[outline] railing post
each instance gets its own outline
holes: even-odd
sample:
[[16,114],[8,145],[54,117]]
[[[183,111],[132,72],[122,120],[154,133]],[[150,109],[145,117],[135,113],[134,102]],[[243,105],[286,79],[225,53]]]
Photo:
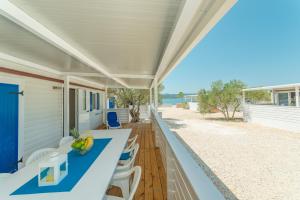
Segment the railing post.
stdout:
[[107,103],[108,105],[107,98],[108,94],[107,93],[107,86],[105,89],[105,93],[104,97],[105,101],[105,109],[107,109],[108,108]]
[[157,79],[154,79],[154,103],[155,111],[157,111],[158,105],[158,88]]
[[67,136],[69,135],[69,76],[65,76],[64,79],[64,108],[63,106],[64,113],[63,118],[64,116],[64,134],[62,135]]

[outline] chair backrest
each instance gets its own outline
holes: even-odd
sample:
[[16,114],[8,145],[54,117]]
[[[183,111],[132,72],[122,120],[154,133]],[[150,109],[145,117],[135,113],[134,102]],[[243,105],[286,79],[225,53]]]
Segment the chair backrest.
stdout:
[[128,164],[126,165],[129,165],[131,169],[133,167],[135,160],[136,157],[139,150],[139,144],[135,144],[133,151],[133,155],[132,153],[131,158]]
[[129,194],[128,199],[124,198],[124,200],[132,200],[134,196],[137,189],[138,185],[140,181],[142,170],[140,166],[136,166],[128,170],[121,172],[118,173],[114,175],[115,180],[116,179],[123,180],[129,180],[131,179],[131,175],[134,174],[133,179],[130,186],[129,187]]
[[73,137],[71,136],[66,136],[62,138],[59,143],[59,147],[60,146],[66,145],[65,144],[70,142],[73,141]]
[[128,200],[132,200],[133,199],[139,184],[141,177],[142,170],[140,166],[136,166],[132,168],[130,175],[133,173],[134,173],[134,177],[132,183],[130,187],[130,194]]
[[126,148],[127,149],[133,148],[131,147],[134,146],[138,137],[138,135],[135,135],[135,136],[129,139],[128,140],[129,144],[130,143]]
[[119,170],[131,169],[133,166],[135,162],[135,160],[139,150],[139,144],[134,144],[136,145],[132,148],[131,157],[128,162],[127,162],[123,165],[117,167],[118,171]]
[[107,121],[111,122],[115,122],[118,121],[118,117],[116,112],[114,111],[110,111],[108,112],[107,113]]
[[53,148],[42,148],[44,149],[40,149],[32,153],[28,158],[25,163],[25,167],[26,166],[36,161],[40,160],[50,153],[55,151],[57,149]]

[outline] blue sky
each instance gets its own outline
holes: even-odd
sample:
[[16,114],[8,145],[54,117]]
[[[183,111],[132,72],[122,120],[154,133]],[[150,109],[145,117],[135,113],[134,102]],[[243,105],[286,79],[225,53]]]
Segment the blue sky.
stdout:
[[300,0],[239,0],[237,3],[224,17],[192,51],[172,72],[163,83],[165,86],[163,93],[178,93],[179,91],[190,92],[196,92],[201,88],[209,88],[210,83],[215,80],[220,80],[227,81],[233,79],[238,79],[243,81],[250,87],[254,86],[280,84],[300,82]]

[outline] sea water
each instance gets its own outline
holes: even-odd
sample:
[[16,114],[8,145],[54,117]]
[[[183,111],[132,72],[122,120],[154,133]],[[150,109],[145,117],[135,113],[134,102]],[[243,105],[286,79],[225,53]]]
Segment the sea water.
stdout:
[[163,98],[162,102],[163,100],[163,105],[176,105],[177,103],[181,103],[186,101],[182,98]]

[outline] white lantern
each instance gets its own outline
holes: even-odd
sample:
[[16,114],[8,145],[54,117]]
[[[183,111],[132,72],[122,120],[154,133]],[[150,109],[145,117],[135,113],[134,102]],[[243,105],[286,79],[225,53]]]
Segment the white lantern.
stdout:
[[56,185],[58,184],[67,176],[68,172],[68,163],[67,154],[59,154],[55,152],[47,159],[44,160],[39,163],[39,169],[38,182],[39,186],[45,186]]

